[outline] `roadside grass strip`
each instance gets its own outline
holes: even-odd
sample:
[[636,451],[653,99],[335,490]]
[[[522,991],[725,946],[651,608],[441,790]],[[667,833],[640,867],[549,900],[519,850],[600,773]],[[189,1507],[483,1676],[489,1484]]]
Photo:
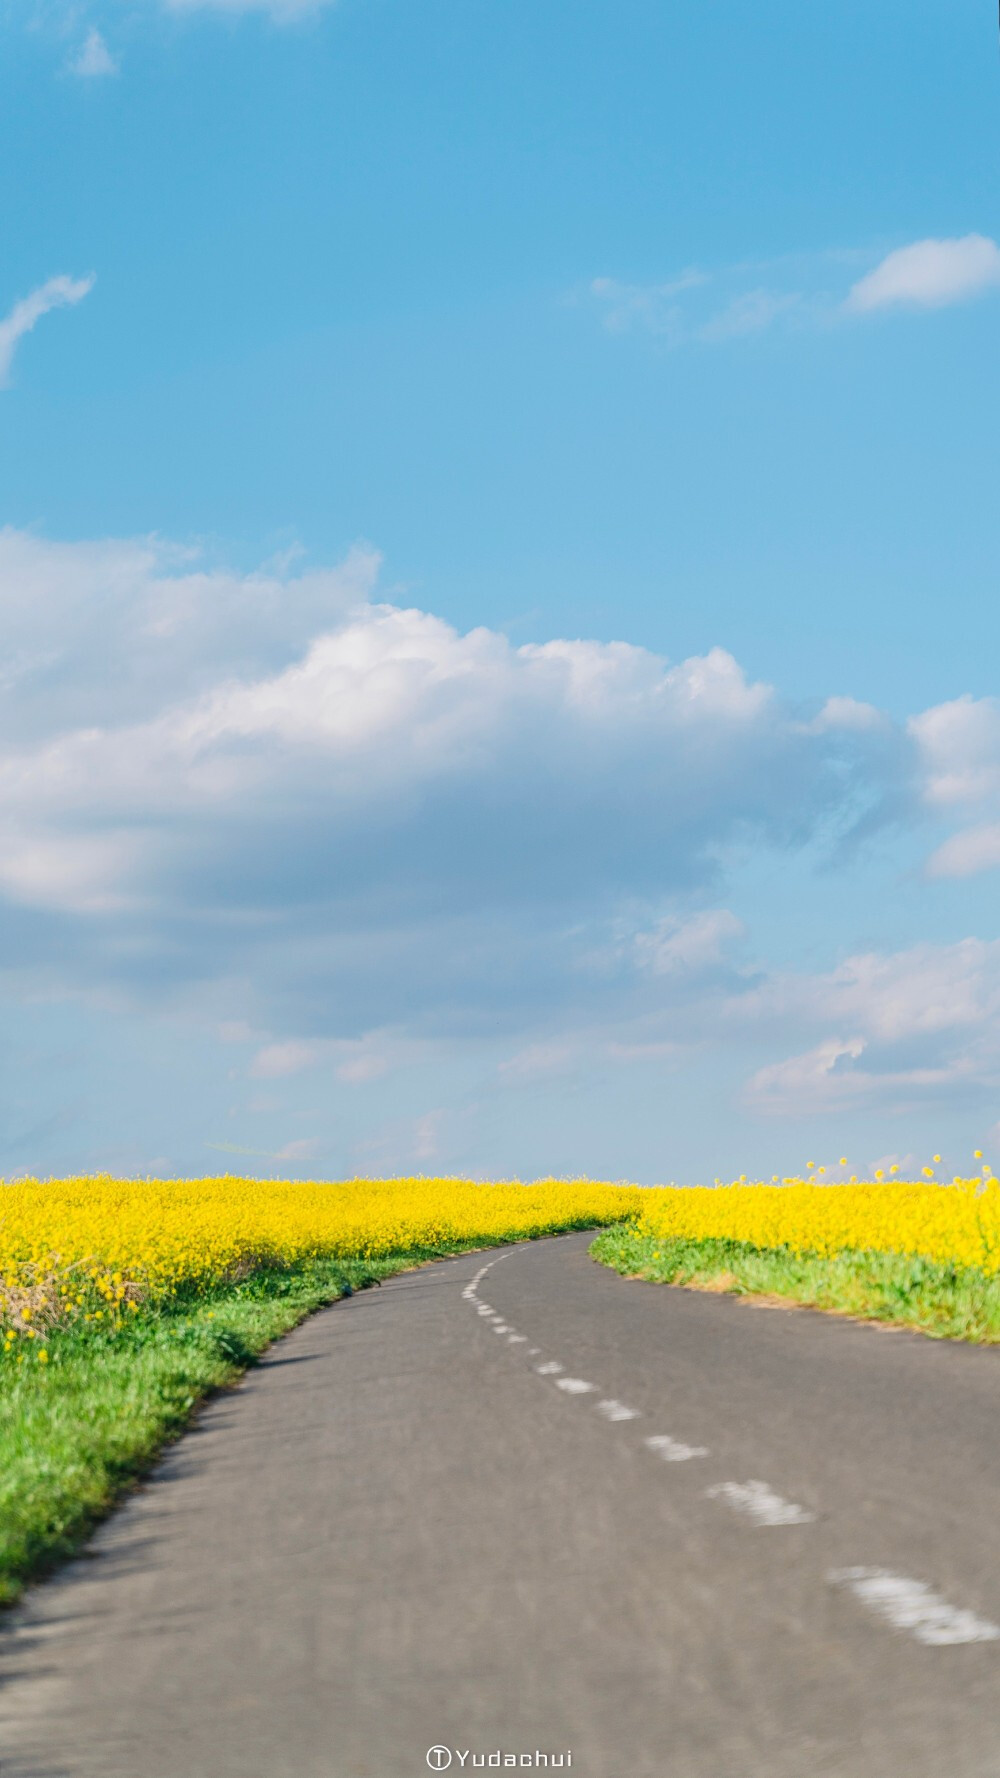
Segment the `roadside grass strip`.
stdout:
[[[953,1261],[903,1252],[851,1249],[830,1253],[800,1251],[787,1246],[765,1247],[727,1236],[662,1235],[641,1218],[627,1225],[602,1231],[589,1249],[594,1258],[624,1276],[736,1297],[765,1306],[803,1307],[922,1332],[932,1337],[984,1344],[1000,1344],[1000,1274]],[[842,1187],[812,1187],[817,1196],[833,1197]],[[942,1197],[952,1188],[937,1187]]]
[[614,1222],[635,1209],[638,1191],[580,1181],[487,1184],[443,1179],[359,1180],[333,1184],[227,1178],[199,1180],[121,1180],[101,1178],[0,1183],[0,1606],[14,1601],[27,1583],[70,1556],[120,1496],[148,1470],[165,1443],[182,1432],[205,1394],[233,1383],[268,1345],[313,1311],[391,1274],[450,1254]]

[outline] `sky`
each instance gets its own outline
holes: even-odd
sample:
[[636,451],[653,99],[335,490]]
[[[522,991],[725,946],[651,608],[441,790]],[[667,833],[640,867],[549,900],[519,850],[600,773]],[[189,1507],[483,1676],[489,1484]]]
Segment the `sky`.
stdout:
[[1000,540],[996,503],[1000,450],[1000,65],[994,12],[973,0],[759,0],[150,0],[0,0],[0,1173],[585,1175],[650,1183],[790,1173],[811,1159],[867,1172],[889,1160],[966,1170],[977,1147],[1000,1166]]

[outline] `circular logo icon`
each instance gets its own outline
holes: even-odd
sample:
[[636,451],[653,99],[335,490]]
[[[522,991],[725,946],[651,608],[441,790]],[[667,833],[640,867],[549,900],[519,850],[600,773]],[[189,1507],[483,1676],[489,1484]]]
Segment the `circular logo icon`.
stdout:
[[452,1759],[452,1753],[450,1749],[442,1745],[435,1745],[429,1749],[426,1755],[427,1766],[436,1771],[443,1771],[451,1765]]

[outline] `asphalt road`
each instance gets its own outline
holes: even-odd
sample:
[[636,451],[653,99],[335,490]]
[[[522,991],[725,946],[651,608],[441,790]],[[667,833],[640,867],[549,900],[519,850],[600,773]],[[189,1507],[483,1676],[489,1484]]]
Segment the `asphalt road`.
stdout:
[[1000,1750],[1000,1355],[821,1317],[621,1280],[587,1258],[588,1237],[572,1237],[441,1263],[334,1306],[289,1336],[238,1390],[216,1401],[77,1563],[34,1593],[0,1633],[0,1775],[16,1778],[421,1778],[433,1745],[438,1769],[472,1772],[474,1756],[546,1754],[582,1778],[998,1778]]

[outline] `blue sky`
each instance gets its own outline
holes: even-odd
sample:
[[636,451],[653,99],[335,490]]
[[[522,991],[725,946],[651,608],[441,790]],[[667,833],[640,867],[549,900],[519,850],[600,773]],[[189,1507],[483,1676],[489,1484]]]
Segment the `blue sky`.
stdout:
[[247,0],[0,0],[0,526],[1,1171],[433,1171],[697,1179],[847,1153],[860,1169],[891,1155],[1000,1153],[1000,727],[996,413],[1000,407],[1000,79],[993,14],[968,0],[849,0],[835,8],[712,0],[521,3]]

